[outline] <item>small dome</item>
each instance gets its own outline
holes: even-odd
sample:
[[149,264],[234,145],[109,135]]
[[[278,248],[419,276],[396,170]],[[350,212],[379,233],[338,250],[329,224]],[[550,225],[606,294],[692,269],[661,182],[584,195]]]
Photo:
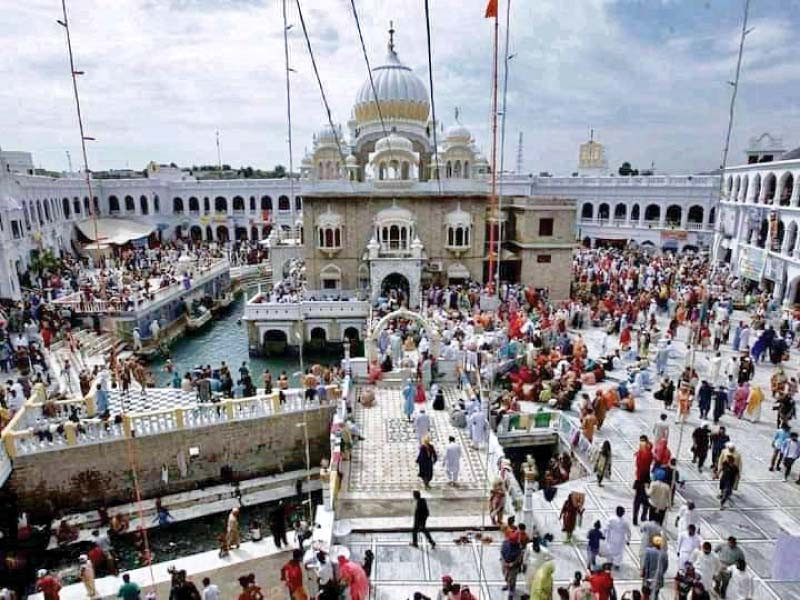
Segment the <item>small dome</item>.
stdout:
[[396,152],[401,152],[413,153],[413,145],[409,140],[393,132],[377,141],[375,147],[376,153],[387,151]]
[[468,142],[471,138],[471,134],[470,131],[460,124],[449,128],[446,132],[446,140],[453,140],[464,141]]
[[336,144],[337,140],[339,136],[338,132],[333,130],[330,126],[327,126],[317,132],[316,137],[316,141],[321,144],[329,143]]

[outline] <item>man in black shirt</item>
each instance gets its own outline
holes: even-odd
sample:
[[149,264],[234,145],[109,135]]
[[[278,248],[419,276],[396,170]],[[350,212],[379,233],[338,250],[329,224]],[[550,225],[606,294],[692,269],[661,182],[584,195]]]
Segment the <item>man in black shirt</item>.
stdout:
[[427,519],[429,515],[429,511],[427,503],[418,490],[414,490],[413,494],[416,504],[415,506],[411,546],[418,547],[418,534],[421,532],[426,536],[432,548],[436,546],[426,526]]

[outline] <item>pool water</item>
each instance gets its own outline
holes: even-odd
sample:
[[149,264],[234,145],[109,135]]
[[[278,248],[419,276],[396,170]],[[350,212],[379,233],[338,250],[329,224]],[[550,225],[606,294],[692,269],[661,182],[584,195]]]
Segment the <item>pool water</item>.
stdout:
[[[255,386],[260,387],[264,384],[262,377],[265,369],[270,369],[275,380],[284,369],[290,376],[299,370],[300,366],[297,356],[288,354],[284,357],[250,358],[248,351],[248,339],[246,326],[241,320],[244,310],[245,298],[249,291],[237,294],[235,301],[227,310],[214,319],[200,331],[184,333],[170,345],[170,358],[180,374],[186,373],[198,364],[218,367],[224,359],[233,374],[237,374],[242,362],[246,362]],[[170,387],[173,375],[164,370],[165,359],[160,357],[151,361],[150,366],[158,387]],[[321,357],[327,363],[339,360],[334,356]]]
[[[171,524],[165,527],[155,527],[148,530],[148,542],[153,562],[168,562],[178,558],[219,548],[218,536],[225,531],[228,512],[222,512],[190,520]],[[78,582],[77,564],[79,555],[89,550],[89,545],[84,543],[51,553],[46,561],[48,568],[58,573],[64,584]],[[263,539],[270,537],[268,523],[270,514],[278,502],[269,502],[241,507],[239,518],[241,540],[247,542],[250,538],[250,525],[255,520],[260,522]],[[119,572],[144,567],[136,542],[136,533],[130,532],[122,536],[111,538]],[[297,496],[284,500],[285,512],[287,519],[287,540],[294,545],[293,523],[306,508]],[[323,495],[319,492],[312,492],[312,501],[314,505],[321,503]],[[301,501],[306,501],[307,497],[304,493]]]

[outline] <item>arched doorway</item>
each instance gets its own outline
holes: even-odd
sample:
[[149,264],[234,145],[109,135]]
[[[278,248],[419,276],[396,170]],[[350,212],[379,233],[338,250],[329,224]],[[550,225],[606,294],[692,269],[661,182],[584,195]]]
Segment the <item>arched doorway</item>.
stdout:
[[311,352],[315,352],[319,353],[324,351],[326,349],[327,341],[327,337],[326,330],[321,327],[313,327],[309,334],[309,339],[306,346],[306,349]]
[[287,350],[288,340],[286,333],[280,330],[268,330],[264,336],[263,344],[264,354],[267,356],[284,356]]
[[221,243],[226,243],[229,241],[229,237],[228,230],[226,226],[220,225],[217,229],[217,240]]
[[344,330],[343,337],[343,342],[349,343],[350,349],[350,356],[358,356],[361,354],[360,349],[360,333],[358,328],[354,327],[348,327]]
[[191,238],[194,242],[198,242],[202,240],[202,230],[200,226],[195,225],[190,228],[190,234]]
[[432,326],[431,323],[420,314],[409,310],[405,308],[401,308],[382,317],[369,332],[365,341],[367,346],[368,360],[377,360],[379,353],[377,346],[377,340],[382,330],[386,328],[390,322],[400,319],[412,320],[419,324],[424,330],[430,342],[431,356],[435,357],[439,356],[440,343],[441,337],[437,329]]
[[404,275],[397,273],[391,273],[385,277],[381,283],[381,295],[386,297],[392,292],[398,293],[402,294],[401,299],[407,304],[410,292],[410,285],[408,280]]

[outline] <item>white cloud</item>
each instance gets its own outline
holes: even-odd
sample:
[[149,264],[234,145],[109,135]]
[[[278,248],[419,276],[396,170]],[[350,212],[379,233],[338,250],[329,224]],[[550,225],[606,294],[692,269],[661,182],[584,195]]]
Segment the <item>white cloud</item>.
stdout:
[[[224,162],[265,166],[287,162],[281,0],[72,0],[70,15],[77,65],[87,73],[79,83],[88,131],[99,139],[91,148],[91,165],[97,168],[128,165],[140,169],[150,159],[190,164],[215,162],[214,131],[220,130]],[[736,22],[728,20],[717,28],[659,39],[618,19],[619,5],[601,0],[513,0],[511,47],[514,52],[508,98],[507,165],[514,166],[518,130],[526,134],[526,165],[530,170],[572,171],[578,146],[593,125],[608,148],[613,164],[629,159],[636,164],[690,172],[717,164],[730,91],[724,81],[732,77],[736,46]],[[55,168],[65,168],[64,149],[77,156],[78,140],[62,29],[55,23],[59,7],[49,0],[28,0],[5,9],[0,44],[11,52],[0,53],[4,84],[0,90],[0,128],[3,147],[32,150],[38,163]],[[451,122],[454,106],[461,107],[463,121],[489,153],[491,23],[482,18],[483,4],[438,0],[432,2],[433,52],[437,110],[442,121]],[[786,83],[798,80],[796,23],[774,16],[754,15],[755,32],[749,36],[735,140],[745,140],[758,130],[769,129],[785,136],[797,131],[798,114],[787,106]],[[366,74],[348,0],[306,0],[301,2],[335,120],[346,123],[354,97]],[[372,65],[378,65],[385,53],[387,21],[394,19],[399,56],[428,84],[425,26],[420,0],[356,0]],[[295,164],[325,119],[293,1],[290,5],[293,104]],[[667,3],[666,10],[681,11],[680,3]]]

